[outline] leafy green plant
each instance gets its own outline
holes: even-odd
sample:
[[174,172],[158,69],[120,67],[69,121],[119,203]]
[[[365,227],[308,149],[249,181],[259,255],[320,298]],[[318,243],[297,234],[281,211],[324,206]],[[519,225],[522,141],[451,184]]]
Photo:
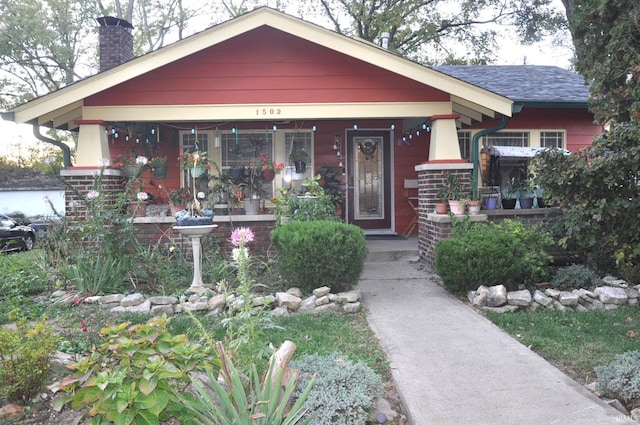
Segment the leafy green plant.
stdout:
[[41,294],[47,290],[49,282],[55,279],[55,273],[45,265],[41,249],[28,252],[24,252],[17,255],[0,255],[0,293],[0,323],[11,321],[10,312],[15,309],[19,309],[26,318],[33,319],[40,318],[46,307],[46,303],[32,296]]
[[637,218],[640,207],[640,188],[637,177],[640,169],[640,147],[637,142],[640,137],[640,123],[636,121],[628,123],[616,123],[610,131],[595,139],[592,145],[568,155],[558,150],[546,150],[537,155],[534,162],[537,185],[545,188],[545,200],[559,204],[563,212],[555,231],[562,246],[586,255],[587,263],[600,270],[616,267],[616,254],[622,249],[625,265],[640,264],[640,251],[627,250],[623,248],[640,246],[640,222]]
[[596,285],[596,277],[593,271],[588,266],[580,264],[573,264],[568,266],[559,268],[552,278],[550,282],[553,288],[560,290],[568,290],[580,288],[590,288]]
[[83,255],[74,259],[75,264],[69,264],[61,269],[62,274],[80,291],[95,295],[101,293],[108,293],[113,292],[121,288],[125,275],[125,266],[119,258],[101,258],[87,255]]
[[153,424],[174,417],[185,420],[185,413],[178,396],[190,382],[190,374],[218,370],[219,366],[213,347],[190,342],[185,335],[172,335],[168,330],[169,319],[162,317],[149,320],[146,324],[131,325],[127,322],[100,331],[107,340],[90,355],[74,365],[75,372],[73,376],[63,381],[60,386],[67,394],[56,401],[53,408],[60,409],[69,402],[74,409],[89,407],[92,418],[91,424],[101,424],[107,421],[117,424]]
[[358,227],[339,222],[321,221],[306,221],[302,222],[292,222],[274,229],[271,235],[271,240],[275,247],[278,255],[278,268],[286,281],[301,288],[304,292],[309,293],[316,288],[325,285],[331,287],[334,292],[338,292],[352,289],[357,282],[362,272],[367,252],[366,241],[362,229]]
[[[46,316],[33,325],[28,324],[25,318],[19,318],[16,323],[16,328],[0,327],[0,383],[0,394],[10,402],[26,402],[32,399],[42,389],[47,378],[50,365],[50,358],[55,351],[58,340],[51,328],[46,325]],[[14,316],[19,315],[15,311]]]
[[[274,372],[276,363],[273,357],[265,377],[261,382],[255,367],[252,368],[248,388],[245,388],[242,375],[236,368],[220,344],[218,344],[218,350],[222,365],[221,371],[225,385],[221,384],[213,373],[209,372],[206,381],[202,382],[198,379],[193,381],[193,385],[197,393],[197,397],[182,397],[181,400],[187,410],[195,416],[195,423],[207,425],[292,425],[309,423],[310,418],[302,419],[305,412],[303,406],[314,384],[314,378],[309,379],[305,388],[297,393],[297,397],[292,397],[296,386],[296,374],[290,376],[287,382],[283,382],[283,370],[279,369]],[[210,395],[215,393],[215,398]]]
[[[315,377],[315,383],[304,405],[307,410],[304,418],[312,418],[310,423],[314,425],[334,424],[339,425],[364,424],[367,420],[369,412],[374,408],[376,399],[383,391],[382,379],[370,368],[362,362],[354,362],[336,352],[328,356],[310,355],[295,359],[291,363],[291,367],[299,369],[301,373],[299,388],[305,388],[306,383]],[[296,390],[295,395],[301,394],[301,390]]]
[[597,383],[598,389],[607,397],[619,399],[627,403],[640,400],[640,351],[630,351],[616,355],[614,359],[609,365],[596,367]]

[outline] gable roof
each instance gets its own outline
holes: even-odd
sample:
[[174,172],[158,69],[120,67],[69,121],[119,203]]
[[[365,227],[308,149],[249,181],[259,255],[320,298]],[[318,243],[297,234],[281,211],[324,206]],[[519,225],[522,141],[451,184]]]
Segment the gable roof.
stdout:
[[451,76],[506,97],[516,102],[532,105],[539,104],[572,107],[586,107],[589,95],[589,91],[584,79],[581,75],[555,66],[515,65],[498,66],[494,65],[479,66],[435,66],[431,68]]
[[454,102],[460,99],[472,110],[478,110],[485,114],[493,114],[493,111],[507,116],[511,115],[512,101],[501,95],[400,57],[371,43],[347,37],[319,26],[266,7],[262,7],[246,14],[220,24],[142,56],[19,106],[12,110],[13,120],[17,123],[29,123],[45,126],[70,129],[76,128],[75,120],[83,119],[83,99],[168,64],[262,26],[268,26],[325,47],[345,54],[450,94]]

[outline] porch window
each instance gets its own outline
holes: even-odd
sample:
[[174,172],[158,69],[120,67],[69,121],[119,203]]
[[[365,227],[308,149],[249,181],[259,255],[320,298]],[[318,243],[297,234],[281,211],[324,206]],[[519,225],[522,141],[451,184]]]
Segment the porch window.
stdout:
[[483,146],[513,146],[526,147],[530,146],[530,132],[496,132],[483,137]]
[[564,132],[560,131],[542,131],[540,134],[540,146],[548,148],[557,148],[564,149]]
[[462,159],[471,160],[471,131],[458,131],[458,138],[461,156]]
[[[231,168],[243,167],[247,166],[251,163],[257,161],[258,157],[267,154],[274,158],[273,139],[273,133],[271,130],[263,131],[244,131],[221,133],[221,168],[227,171]],[[270,199],[274,194],[273,182],[269,183],[264,182],[262,186],[266,199]]]

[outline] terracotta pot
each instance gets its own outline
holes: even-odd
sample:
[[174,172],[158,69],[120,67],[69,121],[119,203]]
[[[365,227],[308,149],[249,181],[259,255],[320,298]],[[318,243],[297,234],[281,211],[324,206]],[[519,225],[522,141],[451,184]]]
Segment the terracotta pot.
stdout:
[[465,212],[466,203],[463,201],[453,200],[449,200],[449,208],[451,212],[455,215],[463,215]]
[[435,208],[436,214],[444,215],[447,214],[447,210],[448,208],[447,203],[436,203]]
[[135,217],[145,217],[146,215],[147,203],[145,202],[130,201],[130,207],[132,211],[135,215]]
[[474,201],[469,201],[467,204],[469,212],[469,215],[478,215],[480,212],[481,205],[481,201],[479,200],[472,200]]

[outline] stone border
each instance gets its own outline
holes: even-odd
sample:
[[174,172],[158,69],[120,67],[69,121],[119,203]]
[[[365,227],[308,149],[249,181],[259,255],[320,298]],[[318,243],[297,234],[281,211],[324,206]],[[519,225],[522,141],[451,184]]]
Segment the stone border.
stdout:
[[[78,294],[71,293],[67,291],[56,291],[51,296],[52,301],[63,304],[80,303],[98,305],[114,314],[131,313],[140,313],[152,316],[177,314],[187,310],[194,312],[198,311],[205,312],[209,315],[218,315],[242,301],[235,294],[227,295],[209,290],[202,294],[193,294],[184,300],[173,296],[155,296],[146,298],[142,293],[124,294],[115,294],[103,296],[91,296],[81,299]],[[312,295],[303,299],[301,290],[297,288],[292,288],[285,292],[278,292],[268,295],[252,296],[252,306],[268,308],[274,316],[287,316],[293,313],[307,312],[311,313],[334,312],[343,311],[347,313],[355,313],[361,308],[361,294],[359,290],[355,290],[334,294],[329,287],[324,286],[314,290]]]
[[542,307],[564,311],[575,311],[608,310],[614,309],[621,305],[638,306],[639,300],[640,284],[630,287],[626,281],[610,276],[603,278],[605,285],[596,288],[592,291],[583,288],[565,291],[549,288],[543,290],[537,289],[532,293],[526,289],[508,292],[503,284],[489,287],[481,286],[475,291],[469,291],[467,298],[471,304],[485,311],[493,311],[499,313],[520,311],[535,311]]

